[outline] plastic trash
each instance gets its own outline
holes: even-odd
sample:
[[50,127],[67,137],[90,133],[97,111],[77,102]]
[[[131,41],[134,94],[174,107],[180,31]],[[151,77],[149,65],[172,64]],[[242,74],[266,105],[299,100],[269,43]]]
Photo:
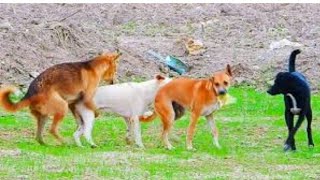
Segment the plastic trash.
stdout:
[[158,53],[152,50],[149,50],[148,53],[149,54],[156,58],[161,62],[165,64],[172,70],[176,72],[181,75],[189,71],[190,69],[190,68],[186,63],[179,59],[173,56],[170,56],[170,55],[165,58]]

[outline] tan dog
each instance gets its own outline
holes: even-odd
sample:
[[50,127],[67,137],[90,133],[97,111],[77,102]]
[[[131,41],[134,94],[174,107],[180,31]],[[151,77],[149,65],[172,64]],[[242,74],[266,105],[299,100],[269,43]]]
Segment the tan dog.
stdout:
[[[43,132],[46,121],[51,116],[53,116],[53,122],[51,126],[50,132],[58,141],[63,142],[63,141],[58,132],[58,126],[67,112],[68,112],[68,105],[71,105],[80,101],[84,103],[86,107],[94,111],[95,107],[92,99],[99,83],[102,78],[107,81],[112,83],[117,67],[117,60],[121,54],[117,52],[115,53],[107,53],[99,56],[89,61],[81,62],[58,64],[47,69],[32,81],[30,85],[27,93],[20,102],[16,103],[11,102],[9,98],[10,94],[16,90],[12,87],[7,87],[0,89],[0,103],[3,108],[10,112],[15,112],[25,107],[29,107],[32,115],[34,115],[37,121],[37,128],[36,139],[40,144],[44,144],[43,137]],[[88,143],[93,144],[93,141]]]
[[[214,73],[212,77],[205,79],[198,79],[180,78],[172,80],[172,81],[159,90],[155,98],[155,111],[160,117],[163,124],[162,139],[167,149],[171,149],[173,148],[168,139],[168,135],[171,129],[175,119],[180,118],[184,112],[184,108],[188,108],[191,112],[191,118],[189,127],[187,131],[187,137],[186,141],[188,150],[193,150],[192,141],[196,125],[200,116],[205,116],[211,129],[215,144],[219,149],[220,147],[218,140],[218,131],[212,116],[212,113],[220,108],[223,104],[223,98],[226,94],[232,77],[231,69],[228,64],[226,70]],[[140,118],[141,121],[150,121],[155,117],[151,114],[150,118]]]

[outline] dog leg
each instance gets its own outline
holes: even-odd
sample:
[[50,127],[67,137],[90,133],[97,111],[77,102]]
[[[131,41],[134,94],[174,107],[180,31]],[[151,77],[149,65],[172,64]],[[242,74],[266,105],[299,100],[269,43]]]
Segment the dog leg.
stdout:
[[169,140],[169,134],[172,128],[173,122],[174,121],[173,118],[172,119],[168,119],[170,120],[168,121],[164,124],[163,123],[162,139],[165,145],[168,150],[172,150],[174,148],[171,144]]
[[143,148],[144,148],[144,146],[142,142],[141,132],[140,121],[139,123],[139,118],[138,116],[134,116],[132,119],[134,128],[134,132],[135,142],[138,147]]
[[187,130],[187,135],[186,140],[187,150],[193,150],[193,147],[192,142],[195,130],[196,129],[196,125],[198,121],[200,114],[198,111],[193,111],[191,115],[191,118],[189,126]]
[[88,88],[88,89],[84,95],[83,100],[85,106],[89,109],[95,112],[96,111],[96,107],[94,101],[93,103],[93,98],[96,90],[97,89],[93,87],[96,87],[98,84],[98,82],[96,83],[93,82],[91,85],[92,87]]
[[77,125],[77,129],[74,133],[73,136],[77,146],[79,147],[83,147],[82,143],[81,142],[80,138],[84,131],[84,124],[82,118],[79,114],[76,109],[76,104],[69,104],[69,108],[71,111],[76,121]]
[[44,116],[39,113],[35,111],[31,111],[31,112],[35,117],[37,121],[37,125],[36,140],[40,143],[38,144],[45,145],[43,138],[43,133],[45,125],[48,119],[48,117],[46,116]]
[[83,146],[80,139],[81,135],[83,135],[84,131],[84,122],[81,116],[78,115],[77,119],[76,117],[76,120],[78,127],[76,131],[77,132],[74,132],[73,136],[76,143],[78,147],[83,147]]
[[63,118],[68,111],[68,104],[58,93],[54,93],[49,101],[50,101],[50,105],[51,113],[54,115],[52,125],[51,123],[50,132],[61,144],[64,144],[64,142],[63,138],[59,135],[58,128],[59,125],[63,119]]
[[[289,136],[286,142],[286,145],[292,146],[291,147],[292,150],[296,150],[295,141],[294,137],[297,131],[301,125],[304,119],[305,115],[305,113],[301,113],[299,116],[299,117],[294,127],[290,133],[289,132]],[[289,150],[290,149],[285,149],[285,151]]]
[[84,127],[85,127],[84,130],[84,135],[87,141],[91,146],[93,148],[97,147],[97,146],[94,142],[92,138],[92,133],[94,121],[94,111],[88,110],[85,112],[83,112],[82,116],[85,122]]
[[217,148],[221,149],[221,147],[218,140],[219,136],[217,127],[216,126],[215,119],[214,121],[213,116],[212,114],[207,116],[206,117],[207,121],[210,128],[212,134],[213,140]]
[[58,127],[64,116],[64,113],[58,113],[54,115],[53,121],[50,129],[50,133],[61,143],[64,144],[64,142],[63,138],[59,135],[58,131]]
[[[290,112],[291,111],[286,109],[285,114],[285,118],[288,131],[288,135],[287,140],[288,141],[291,131],[292,132],[294,120],[294,115]],[[291,145],[286,142],[284,146],[284,151],[289,151],[287,150],[291,149]]]
[[89,110],[84,103],[81,103],[76,105],[77,109],[80,114],[81,117],[83,121],[83,131],[82,131],[87,141],[91,146],[93,148],[97,147],[97,145],[93,142],[92,137],[92,132],[94,121],[94,110],[93,112],[90,108]]
[[73,136],[77,146],[80,147],[84,147],[82,144],[80,138],[82,134],[83,136],[84,130],[84,126],[80,124],[79,124],[77,129],[76,132],[74,132]]
[[312,120],[312,111],[310,107],[306,114],[307,124],[307,129],[308,139],[308,143],[309,147],[313,148],[314,146],[312,135],[312,130],[311,126]]
[[172,128],[174,121],[175,114],[171,102],[165,102],[158,100],[160,101],[155,101],[155,110],[159,116],[162,122],[163,127],[162,131],[161,138],[165,146],[168,150],[170,150],[174,148],[169,141],[169,134]]
[[130,119],[131,118],[124,117],[126,124],[127,127],[126,132],[126,137],[125,139],[127,144],[129,144],[127,145],[132,144],[133,141],[132,138],[133,131],[131,130],[133,129],[132,124],[133,124]]

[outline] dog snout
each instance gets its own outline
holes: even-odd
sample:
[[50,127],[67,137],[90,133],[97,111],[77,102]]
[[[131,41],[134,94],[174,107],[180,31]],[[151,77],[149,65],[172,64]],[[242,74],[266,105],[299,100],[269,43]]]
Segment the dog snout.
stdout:
[[268,89],[267,92],[269,94],[271,94],[271,89]]
[[225,95],[227,92],[227,90],[225,89],[221,89],[218,91],[219,95]]
[[268,90],[267,89],[267,93],[271,95],[276,95],[280,93],[276,88],[272,87]]

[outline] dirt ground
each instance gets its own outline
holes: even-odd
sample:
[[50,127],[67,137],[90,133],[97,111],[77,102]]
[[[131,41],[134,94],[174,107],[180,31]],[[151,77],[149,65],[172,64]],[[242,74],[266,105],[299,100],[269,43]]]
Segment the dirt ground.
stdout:
[[[235,83],[240,84],[250,84],[261,88],[269,84],[276,73],[287,68],[287,58],[291,51],[299,46],[302,52],[297,61],[297,69],[305,74],[311,82],[313,90],[318,90],[320,73],[319,68],[320,13],[320,5],[310,4],[178,4],[0,4],[0,84],[13,84],[26,86],[38,73],[55,64],[70,61],[76,61],[87,60],[102,51],[110,51],[118,48],[124,52],[120,65],[118,76],[121,81],[144,78],[150,78],[157,73],[168,73],[165,68],[146,52],[151,49],[160,53],[164,56],[173,55],[182,59],[193,68],[185,75],[195,77],[204,77],[217,70],[224,68],[227,63],[232,64],[235,74]],[[188,55],[184,46],[184,40],[190,37],[202,41],[207,50],[203,53],[193,56]],[[277,46],[274,42],[284,42],[280,40],[288,40],[291,44]],[[176,76],[171,71],[169,75]]]

